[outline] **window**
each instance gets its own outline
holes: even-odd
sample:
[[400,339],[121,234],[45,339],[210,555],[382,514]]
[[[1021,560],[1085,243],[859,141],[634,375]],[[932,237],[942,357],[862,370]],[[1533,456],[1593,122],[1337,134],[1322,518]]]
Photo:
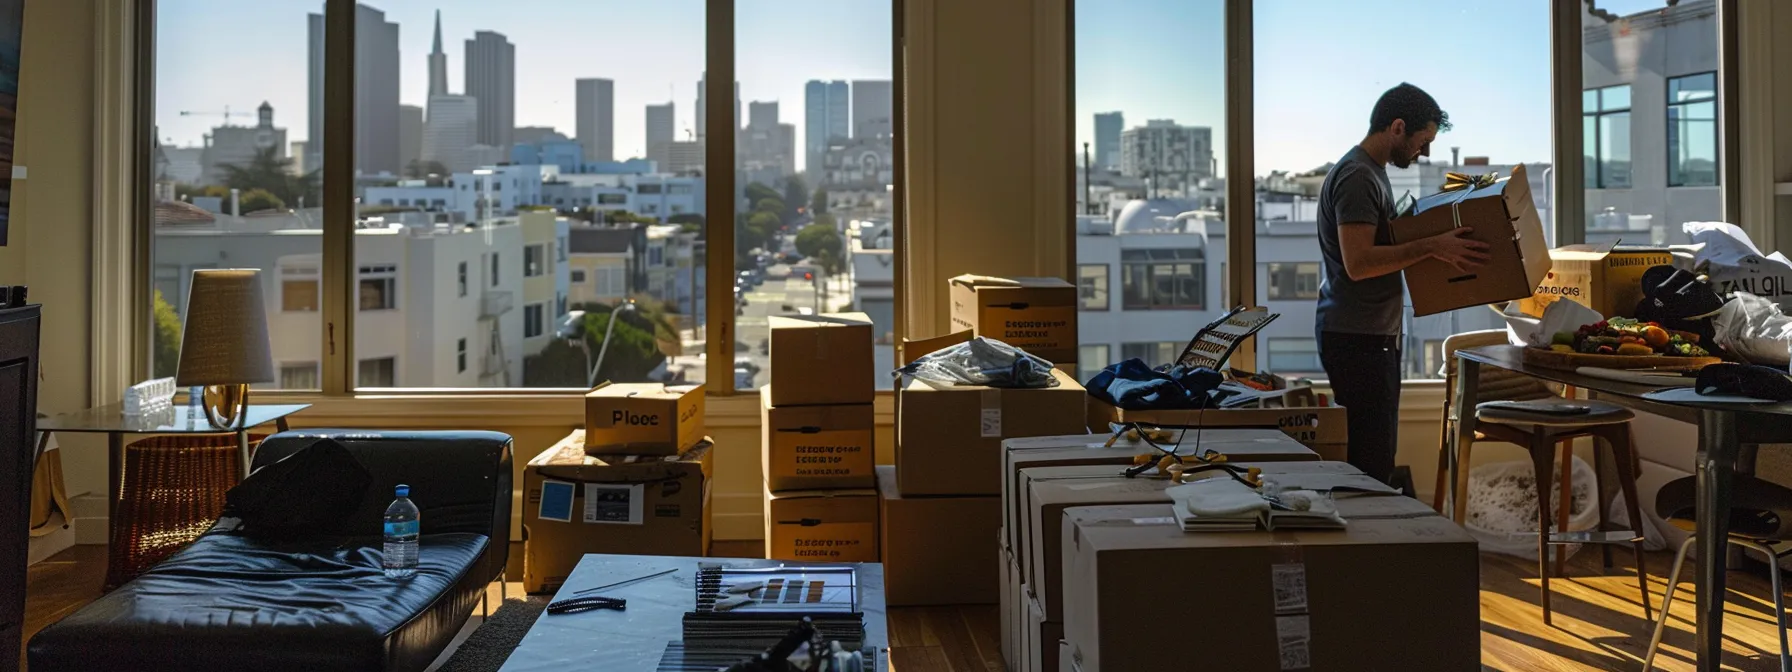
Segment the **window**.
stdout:
[[396,265],[361,265],[358,289],[359,309],[363,311],[393,310],[397,308],[396,285]]
[[545,308],[544,304],[537,303],[524,305],[523,334],[524,338],[533,338],[542,336],[544,332],[544,316]]
[[1090,311],[1105,311],[1109,309],[1108,288],[1109,267],[1105,264],[1083,264],[1078,267],[1079,272],[1078,283],[1081,310]]
[[359,361],[358,368],[357,387],[396,387],[396,360],[393,356],[384,358],[364,359]]
[[1626,84],[1586,90],[1583,94],[1583,125],[1587,187],[1594,189],[1631,187],[1630,85]]
[[1283,376],[1324,376],[1324,370],[1320,363],[1316,340],[1310,338],[1267,338],[1267,349],[1268,371]]
[[1443,340],[1426,340],[1423,344],[1423,370],[1440,377],[1443,364],[1442,354]]
[[566,237],[562,236],[557,239],[555,245],[555,249],[556,253],[555,257],[558,262],[563,263],[567,262],[568,246],[568,242]]
[[1268,278],[1268,300],[1316,300],[1319,295],[1320,263],[1273,263],[1265,264]]
[[1105,344],[1081,344],[1079,348],[1078,362],[1076,364],[1076,371],[1077,379],[1081,382],[1086,382],[1103,368],[1110,364],[1109,345]]
[[302,362],[298,363],[281,363],[279,367],[279,389],[297,390],[318,389],[318,381],[319,367],[317,362]]
[[584,284],[587,280],[586,271],[582,269],[573,269],[569,271],[569,282],[573,284]]
[[466,338],[461,338],[457,340],[457,373],[464,373],[467,368],[467,352],[468,346]]
[[457,268],[457,287],[458,291],[457,295],[465,298],[468,294],[468,263],[464,261],[458,263]]
[[1174,363],[1179,357],[1187,342],[1135,342],[1121,344],[1121,361],[1137,358],[1152,367],[1156,367]]
[[601,301],[619,300],[628,294],[626,283],[626,272],[624,268],[612,266],[595,269],[596,281],[595,295]]
[[531,244],[523,247],[524,257],[523,265],[524,271],[524,277],[539,277],[547,273],[547,257],[544,244]]
[[1668,82],[1667,126],[1668,186],[1718,186],[1717,112],[1716,72],[1707,73],[1670,78]]
[[318,270],[315,266],[280,267],[281,281],[281,309],[286,312],[318,312],[321,294]]
[[626,194],[618,193],[603,193],[598,195],[597,200],[598,204],[603,205],[618,205],[627,203],[627,198]]
[[1205,306],[1204,285],[1204,250],[1194,248],[1148,248],[1144,249],[1123,249],[1120,253],[1124,309],[1129,310],[1188,309],[1200,310]]

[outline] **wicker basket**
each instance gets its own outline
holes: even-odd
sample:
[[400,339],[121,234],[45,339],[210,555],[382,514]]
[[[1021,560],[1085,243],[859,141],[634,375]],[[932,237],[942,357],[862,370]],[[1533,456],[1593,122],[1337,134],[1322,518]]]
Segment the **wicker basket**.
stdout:
[[[109,550],[108,587],[120,585],[189,544],[210,528],[223,510],[227,491],[240,481],[241,461],[235,435],[163,435],[136,441],[125,447],[123,482]],[[252,448],[265,435],[250,435]]]

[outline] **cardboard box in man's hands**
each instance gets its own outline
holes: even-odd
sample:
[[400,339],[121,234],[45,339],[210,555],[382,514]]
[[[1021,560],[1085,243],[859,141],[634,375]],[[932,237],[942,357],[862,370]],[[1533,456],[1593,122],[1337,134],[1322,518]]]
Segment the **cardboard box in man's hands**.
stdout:
[[1403,243],[1449,232],[1456,227],[1471,227],[1468,238],[1488,244],[1489,261],[1466,273],[1440,260],[1427,258],[1405,269],[1405,280],[1416,317],[1462,308],[1531,297],[1553,264],[1523,165],[1515,166],[1511,176],[1488,185],[1442,192],[1419,199],[1410,214],[1396,218],[1391,225],[1396,243]]

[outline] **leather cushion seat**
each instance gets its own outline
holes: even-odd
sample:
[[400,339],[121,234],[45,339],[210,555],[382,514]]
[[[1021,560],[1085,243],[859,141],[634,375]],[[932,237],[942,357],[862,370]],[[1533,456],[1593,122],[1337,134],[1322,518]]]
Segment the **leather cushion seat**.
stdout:
[[1531,412],[1503,406],[1504,402],[1496,401],[1484,402],[1477,405],[1476,420],[1509,425],[1535,425],[1563,427],[1604,425],[1625,423],[1634,418],[1634,412],[1615,404],[1594,400],[1545,399],[1526,402],[1533,404],[1590,407],[1589,412],[1577,414],[1560,414]]
[[[416,661],[394,661],[392,657],[410,655],[404,641],[437,635],[414,630],[457,626],[481,596],[487,578],[469,572],[489,546],[487,536],[471,533],[441,533],[421,536],[418,571],[411,577],[389,578],[382,573],[380,538],[268,541],[215,531],[111,593],[41,632],[30,641],[31,670],[43,672],[67,669],[192,670],[367,670],[411,668]],[[38,654],[79,650],[79,656]]]

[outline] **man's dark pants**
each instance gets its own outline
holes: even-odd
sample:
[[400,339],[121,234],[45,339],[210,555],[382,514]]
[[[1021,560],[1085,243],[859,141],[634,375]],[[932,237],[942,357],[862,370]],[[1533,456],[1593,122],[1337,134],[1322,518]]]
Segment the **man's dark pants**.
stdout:
[[1401,376],[1400,340],[1399,336],[1322,332],[1319,336],[1320,359],[1329,379],[1334,401],[1346,409],[1348,421],[1348,461],[1366,474],[1384,481],[1390,478],[1395,467]]

